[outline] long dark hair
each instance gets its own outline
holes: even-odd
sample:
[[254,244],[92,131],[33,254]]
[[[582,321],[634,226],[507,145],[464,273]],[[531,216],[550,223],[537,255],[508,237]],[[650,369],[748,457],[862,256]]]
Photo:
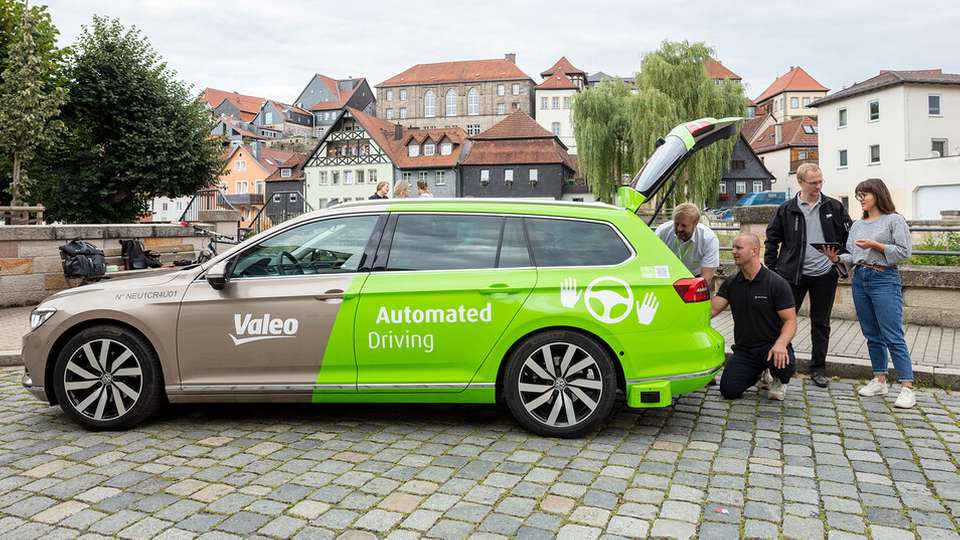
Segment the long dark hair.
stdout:
[[[862,194],[871,193],[874,197],[877,208],[884,214],[888,214],[897,213],[889,191],[884,182],[878,178],[869,178],[859,183],[855,189],[855,194]],[[864,220],[869,217],[868,212],[864,211],[863,216]]]

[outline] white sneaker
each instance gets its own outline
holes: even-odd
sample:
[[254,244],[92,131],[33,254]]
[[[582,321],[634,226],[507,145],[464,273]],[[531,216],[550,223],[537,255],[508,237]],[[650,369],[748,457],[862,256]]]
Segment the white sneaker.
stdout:
[[914,390],[908,387],[901,387],[900,392],[894,404],[895,407],[902,408],[912,408],[916,403],[916,398]]
[[786,385],[779,380],[775,378],[771,378],[771,382],[769,384],[768,395],[768,399],[772,400],[783,401],[785,398]]
[[880,382],[877,378],[873,378],[867,385],[860,388],[858,394],[865,397],[882,396],[888,394],[889,387],[886,382]]
[[765,369],[762,374],[760,380],[757,385],[758,390],[763,389],[769,389],[773,380],[773,378],[770,373],[769,369]]

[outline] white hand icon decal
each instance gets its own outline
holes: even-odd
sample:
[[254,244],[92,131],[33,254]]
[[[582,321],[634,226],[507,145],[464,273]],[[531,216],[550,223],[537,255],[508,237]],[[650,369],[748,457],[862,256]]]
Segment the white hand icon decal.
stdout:
[[637,306],[638,323],[645,325],[650,325],[659,307],[659,302],[656,296],[653,292],[649,292],[644,295],[643,303],[637,302]]
[[572,308],[576,306],[580,298],[581,291],[577,290],[576,280],[573,278],[566,278],[561,282],[560,291],[560,301],[563,307],[568,308]]

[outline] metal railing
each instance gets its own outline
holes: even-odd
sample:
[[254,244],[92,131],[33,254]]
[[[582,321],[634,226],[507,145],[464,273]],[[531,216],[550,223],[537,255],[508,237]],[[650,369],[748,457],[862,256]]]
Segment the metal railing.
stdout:
[[197,192],[190,201],[179,218],[180,222],[199,222],[199,212],[207,210],[232,210],[236,211],[236,209],[226,198],[225,194],[220,189],[205,189]]
[[246,239],[283,222],[314,210],[300,191],[278,191],[272,193],[266,198],[265,202],[256,215],[247,226],[241,229],[241,238]]

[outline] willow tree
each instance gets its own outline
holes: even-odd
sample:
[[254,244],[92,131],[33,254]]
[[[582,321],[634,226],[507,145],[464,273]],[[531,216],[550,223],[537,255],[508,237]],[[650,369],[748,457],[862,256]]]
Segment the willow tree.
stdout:
[[632,96],[630,87],[621,80],[607,80],[594,87],[586,89],[577,95],[572,103],[574,134],[577,144],[577,154],[580,171],[586,179],[595,197],[601,201],[612,202],[622,174],[633,172],[635,160],[631,124],[630,103]]
[[[637,79],[637,93],[634,97],[631,110],[631,125],[632,145],[636,149],[634,166],[638,169],[653,151],[657,140],[677,124],[703,117],[743,116],[745,100],[743,89],[739,82],[727,81],[718,84],[708,77],[703,63],[714,54],[704,43],[673,42],[664,41],[659,49],[645,55]],[[736,138],[732,138],[717,143],[696,154],[675,174],[676,185],[668,202],[689,201],[702,205],[716,200],[719,192],[719,183],[730,162]]]

